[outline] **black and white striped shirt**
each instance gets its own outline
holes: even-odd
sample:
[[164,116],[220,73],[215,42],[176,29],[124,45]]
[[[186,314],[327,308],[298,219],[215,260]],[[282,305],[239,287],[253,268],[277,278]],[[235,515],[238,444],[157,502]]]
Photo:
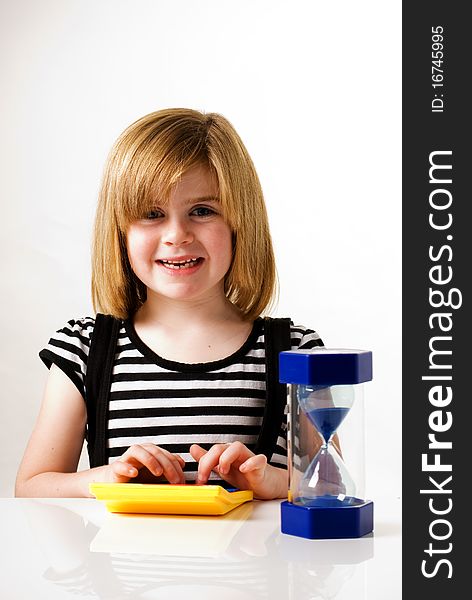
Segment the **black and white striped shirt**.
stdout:
[[[109,401],[108,442],[110,462],[123,454],[131,445],[150,442],[182,457],[187,462],[184,470],[187,481],[195,481],[197,465],[189,453],[190,445],[196,443],[207,449],[215,443],[229,443],[239,440],[252,450],[257,440],[262,420],[266,398],[264,332],[264,320],[260,318],[255,320],[251,333],[241,348],[227,358],[207,363],[189,364],[166,360],[155,353],[138,336],[130,319],[121,323],[113,369]],[[85,378],[91,335],[94,325],[94,318],[86,317],[70,321],[52,337],[39,355],[48,368],[54,363],[68,376],[85,399]],[[292,349],[309,349],[323,344],[316,331],[291,324]],[[276,466],[287,467],[286,426],[284,422],[271,463]],[[213,473],[211,478],[214,483],[219,478]]]

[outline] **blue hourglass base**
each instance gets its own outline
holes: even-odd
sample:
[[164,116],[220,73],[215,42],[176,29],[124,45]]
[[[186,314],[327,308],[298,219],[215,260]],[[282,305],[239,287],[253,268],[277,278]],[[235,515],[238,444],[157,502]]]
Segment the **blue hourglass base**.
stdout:
[[373,531],[373,502],[369,501],[359,504],[336,506],[301,506],[284,500],[281,504],[281,529],[283,533],[310,539],[327,539],[356,538],[361,537]]

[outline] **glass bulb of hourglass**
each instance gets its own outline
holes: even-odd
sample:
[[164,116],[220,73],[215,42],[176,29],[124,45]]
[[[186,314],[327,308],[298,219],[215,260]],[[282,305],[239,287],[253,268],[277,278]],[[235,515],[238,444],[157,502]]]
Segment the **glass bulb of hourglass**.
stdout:
[[351,504],[355,502],[355,484],[346,467],[340,454],[333,443],[333,438],[337,430],[349,412],[354,400],[354,392],[351,386],[340,385],[328,387],[318,386],[300,386],[298,393],[299,404],[311,423],[321,436],[322,440],[322,445],[306,470],[300,483],[298,493],[298,502],[305,505],[332,506]]

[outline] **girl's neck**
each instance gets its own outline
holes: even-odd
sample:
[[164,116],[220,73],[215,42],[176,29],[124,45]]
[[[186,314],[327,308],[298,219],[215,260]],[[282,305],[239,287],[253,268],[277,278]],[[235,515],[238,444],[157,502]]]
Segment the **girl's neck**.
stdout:
[[235,322],[240,323],[244,321],[241,311],[226,298],[220,294],[200,300],[182,301],[161,297],[157,297],[151,293],[145,302],[136,313],[134,320],[136,324],[152,326],[160,325],[169,330],[193,329],[206,328],[225,322]]
[[158,355],[166,359],[182,363],[202,363],[220,360],[233,354],[244,344],[252,329],[253,323],[244,319],[240,310],[230,303],[226,298],[191,302],[180,302],[163,298],[156,298],[151,295],[134,316],[135,331],[142,341]]

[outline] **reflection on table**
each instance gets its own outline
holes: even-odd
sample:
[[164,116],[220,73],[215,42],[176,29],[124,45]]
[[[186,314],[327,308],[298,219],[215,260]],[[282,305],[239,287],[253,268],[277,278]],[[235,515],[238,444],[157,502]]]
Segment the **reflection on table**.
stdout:
[[[143,599],[152,598],[198,600],[202,599],[237,600],[281,599],[300,600],[343,598],[361,600],[366,597],[364,565],[374,556],[374,540],[372,536],[353,540],[307,540],[285,535],[280,532],[279,501],[246,503],[223,516],[201,517],[154,515],[127,515],[107,513],[97,500],[9,500],[15,503],[15,519],[21,513],[26,522],[31,544],[36,545],[49,566],[41,574],[44,598],[52,585],[50,598],[79,596],[108,599]],[[40,598],[36,587],[36,594],[22,596]]]

